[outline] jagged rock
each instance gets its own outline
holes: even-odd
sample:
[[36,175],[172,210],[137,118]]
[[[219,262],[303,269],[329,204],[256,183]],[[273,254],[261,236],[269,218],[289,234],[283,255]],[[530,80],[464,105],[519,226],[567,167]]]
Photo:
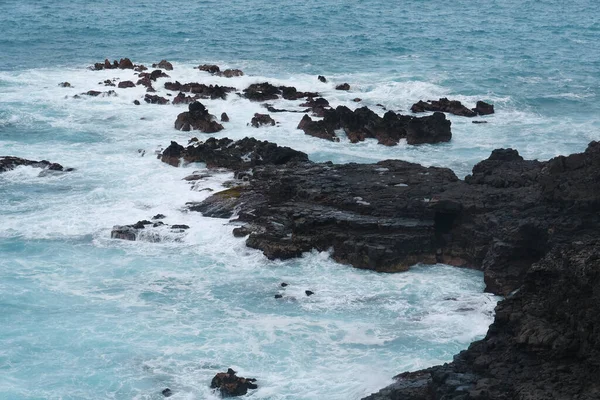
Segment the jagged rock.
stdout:
[[203,142],[194,142],[185,148],[173,141],[162,153],[161,160],[171,165],[177,166],[182,158],[186,162],[203,162],[210,168],[220,167],[235,170],[242,170],[256,165],[269,164],[280,165],[297,161],[308,161],[307,154],[285,147],[281,147],[266,141],[260,141],[253,138],[246,138],[236,141],[226,138],[220,139],[210,138]]
[[494,106],[485,102],[481,101],[477,101],[476,106],[473,110],[474,111],[479,115],[486,115],[493,114],[494,112]]
[[224,112],[221,115],[221,122],[229,122],[230,120],[228,115]]
[[463,105],[460,101],[454,100],[450,100],[446,98],[441,98],[437,101],[433,100],[427,100],[427,102],[421,101],[421,100],[411,106],[411,111],[414,113],[429,111],[440,112],[447,112],[456,115],[470,117],[474,117],[478,113],[470,109]]
[[220,76],[228,78],[242,76],[244,75],[243,71],[242,71],[238,69],[226,69],[226,70],[216,73]]
[[276,124],[274,120],[267,114],[265,114],[255,113],[251,121],[251,125],[256,128],[259,128],[260,126],[269,125],[273,126]]
[[243,90],[243,96],[248,99],[254,101],[261,101],[274,100],[279,98],[278,94],[281,94],[281,90],[267,82],[263,82],[265,83],[252,84],[247,88]]
[[161,97],[157,95],[152,95],[146,94],[144,98],[144,101],[151,104],[159,104],[164,105],[169,103],[169,100],[163,97]]
[[134,65],[129,58],[124,58],[119,61],[118,66],[119,69],[134,69]]
[[44,170],[62,172],[70,172],[74,170],[73,168],[65,168],[61,165],[57,163],[52,163],[48,161],[44,160],[38,161],[30,160],[17,157],[9,156],[0,156],[0,173],[8,171],[13,169],[19,166],[30,166],[36,168],[41,168]]
[[222,125],[217,122],[215,116],[209,113],[202,103],[198,102],[189,103],[189,111],[179,114],[174,124],[175,129],[184,131],[197,130],[207,133],[214,133],[224,129]]
[[173,98],[173,104],[189,104],[194,102],[198,99],[196,96],[192,97],[190,96],[186,96],[183,92],[179,92],[178,95]]
[[152,64],[152,67],[155,68],[159,68],[163,69],[168,70],[168,71],[173,70],[173,65],[169,62],[168,61],[163,59],[157,64]]
[[123,82],[119,82],[118,87],[121,88],[129,88],[137,86],[131,81],[121,81]]
[[197,83],[190,83],[182,84],[177,81],[175,82],[167,82],[164,86],[167,90],[183,92],[192,92],[197,98],[210,99],[226,99],[228,93],[235,91],[235,88],[216,85],[208,85]]
[[245,395],[249,389],[257,389],[256,379],[250,378],[245,378],[236,376],[236,372],[229,368],[227,372],[223,372],[217,373],[213,379],[212,379],[210,387],[214,389],[218,389],[223,397],[231,397]]
[[339,90],[346,91],[350,90],[350,85],[348,83],[344,83],[336,86],[336,90]]
[[165,397],[169,397],[173,395],[173,393],[171,389],[167,388],[166,388],[160,392],[162,393],[161,394]]
[[215,65],[206,64],[196,67],[201,71],[205,71],[211,73],[209,74],[214,74],[220,72],[220,70],[219,66]]
[[160,242],[169,237],[172,240],[180,240],[182,235],[190,226],[180,224],[170,225],[164,223],[160,221],[154,222],[143,220],[131,225],[114,225],[111,231],[111,239],[116,239],[132,241],[138,240],[152,242]]
[[306,134],[330,140],[336,140],[335,130],[343,129],[350,141],[354,143],[370,138],[376,138],[380,144],[391,146],[397,144],[401,138],[406,138],[409,144],[434,143],[451,140],[450,122],[442,113],[436,113],[431,116],[420,118],[399,115],[390,110],[381,117],[366,107],[359,108],[353,111],[344,106],[339,106],[335,109],[325,109],[323,121],[314,121],[306,114],[299,123],[298,128],[304,130]]

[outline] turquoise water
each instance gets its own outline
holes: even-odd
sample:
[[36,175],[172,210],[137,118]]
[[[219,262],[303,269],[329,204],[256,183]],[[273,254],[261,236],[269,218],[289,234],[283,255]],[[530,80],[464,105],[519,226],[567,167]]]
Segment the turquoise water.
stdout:
[[[599,3],[590,1],[492,1],[485,3],[416,1],[282,2],[178,2],[142,3],[69,1],[0,1],[0,154],[51,160],[77,170],[65,175],[38,176],[39,170],[23,167],[0,175],[0,399],[159,399],[165,386],[173,389],[175,399],[216,399],[208,387],[212,375],[229,367],[259,380],[256,399],[357,399],[391,382],[392,375],[446,361],[488,330],[496,298],[484,294],[481,273],[442,266],[416,267],[406,274],[380,275],[333,263],[327,253],[311,253],[298,260],[272,263],[231,235],[231,224],[181,211],[184,202],[201,200],[233,176],[222,171],[193,187],[181,179],[203,165],[172,168],[151,155],[174,139],[184,144],[191,135],[173,130],[172,123],[185,106],[132,105],[145,94],[143,88],[117,89],[118,97],[73,99],[80,92],[109,89],[97,83],[109,78],[135,79],[132,71],[91,71],[86,68],[97,61],[126,57],[147,65],[165,58],[173,62],[172,80],[225,84],[242,89],[251,83],[268,81],[322,93],[332,104],[407,111],[418,99],[456,98],[472,106],[479,98],[493,103],[497,111],[481,126],[468,119],[452,116],[453,141],[437,145],[384,147],[370,141],[358,144],[325,142],[297,131],[298,114],[277,114],[278,127],[257,130],[246,125],[254,113],[265,109],[236,97],[204,102],[214,115],[226,111],[232,120],[217,137],[241,138],[249,135],[305,151],[314,161],[369,162],[393,158],[452,168],[461,177],[496,147],[516,147],[525,157],[542,159],[583,150],[589,141],[599,139],[600,118]],[[111,241],[110,227],[149,218],[159,212],[167,215],[166,223],[186,223],[192,227],[182,238],[165,234],[163,243]],[[245,70],[246,76],[227,80],[192,69],[202,62]],[[350,82],[351,92],[335,91],[335,83]],[[280,99],[273,106],[284,109],[294,104]],[[275,293],[285,294],[284,302],[274,300]],[[285,291],[278,286],[282,280],[291,284]],[[326,75],[328,83],[318,82],[317,75]],[[316,291],[310,298],[303,295],[305,289]],[[57,86],[67,80],[74,88]]]

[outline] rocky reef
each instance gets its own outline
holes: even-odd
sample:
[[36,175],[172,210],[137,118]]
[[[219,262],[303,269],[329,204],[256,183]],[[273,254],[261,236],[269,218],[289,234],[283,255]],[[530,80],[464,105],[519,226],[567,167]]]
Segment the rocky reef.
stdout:
[[192,208],[214,217],[231,217],[234,209],[242,226],[234,229],[235,236],[247,236],[246,245],[263,251],[268,258],[291,258],[311,249],[330,250],[334,259],[358,267],[384,272],[402,271],[417,263],[444,263],[483,270],[487,291],[507,296],[497,307],[495,320],[484,339],[474,343],[448,364],[397,376],[397,382],[367,399],[591,399],[600,397],[598,352],[600,348],[600,319],[597,312],[600,302],[600,241],[597,236],[600,231],[600,144],[593,141],[583,153],[557,157],[545,162],[523,159],[515,149],[499,149],[474,167],[472,174],[460,181],[451,170],[392,160],[371,164],[339,165],[292,160],[282,165],[254,165],[249,173],[239,167],[237,175],[246,177],[244,185],[214,195]]
[[40,176],[46,175],[50,172],[70,172],[74,170],[73,168],[65,168],[60,164],[56,163],[52,163],[48,161],[44,160],[38,161],[25,159],[23,158],[11,156],[0,156],[0,173],[8,171],[20,166],[28,166],[36,168],[41,168]]

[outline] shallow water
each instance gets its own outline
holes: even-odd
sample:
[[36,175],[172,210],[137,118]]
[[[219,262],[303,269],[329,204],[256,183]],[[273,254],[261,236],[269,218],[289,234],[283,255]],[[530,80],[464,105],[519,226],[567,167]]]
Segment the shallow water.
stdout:
[[[77,169],[73,173],[45,176],[26,166],[0,175],[0,381],[0,399],[159,399],[165,386],[173,389],[175,399],[216,399],[208,386],[214,373],[232,367],[242,375],[259,378],[253,399],[357,399],[389,383],[394,374],[445,362],[488,330],[497,298],[483,293],[482,273],[443,266],[417,266],[405,274],[382,275],[333,263],[327,253],[310,253],[297,260],[272,262],[231,235],[232,224],[181,210],[186,201],[199,201],[233,177],[228,173],[214,173],[194,190],[182,178],[204,165],[174,168],[158,161],[153,154],[174,140],[184,144],[193,134],[173,130],[173,121],[187,106],[132,105],[145,94],[144,88],[118,89],[97,84],[106,79],[135,79],[132,71],[89,71],[86,67],[105,58],[129,57],[136,63],[151,64],[167,57],[176,68],[155,86],[163,96],[162,82],[173,80],[224,84],[242,89],[251,83],[267,81],[322,93],[333,105],[366,106],[383,113],[381,106],[406,113],[415,101],[447,96],[473,106],[478,99],[494,103],[497,114],[484,117],[488,124],[471,124],[471,119],[451,116],[453,141],[436,145],[383,147],[370,140],[357,144],[329,142],[307,136],[295,128],[302,114],[273,114],[279,126],[257,129],[247,126],[253,114],[266,110],[233,94],[226,100],[202,101],[215,116],[227,111],[232,121],[216,137],[242,138],[252,136],[305,151],[313,161],[370,162],[393,158],[452,168],[461,178],[497,147],[515,147],[524,157],[542,159],[584,150],[590,140],[598,139],[600,123],[597,2],[588,1],[494,1],[483,4],[461,0],[450,3],[411,1],[392,4],[375,1],[259,2],[142,3],[63,1],[48,2],[7,0],[0,3],[0,154],[47,160]],[[185,223],[192,228],[184,235],[167,235],[162,243],[111,241],[111,226],[147,219],[158,213],[167,215],[166,223]],[[213,77],[192,67],[213,62],[224,68],[241,68],[247,75],[230,79]],[[119,96],[75,99],[73,95],[92,90],[114,89]],[[277,108],[297,108],[297,103],[283,100],[272,103]],[[349,82],[350,92],[335,91],[335,84]],[[317,81],[318,73],[328,78],[327,84]],[[58,87],[63,80],[74,88]],[[307,288],[317,293],[306,298]]]

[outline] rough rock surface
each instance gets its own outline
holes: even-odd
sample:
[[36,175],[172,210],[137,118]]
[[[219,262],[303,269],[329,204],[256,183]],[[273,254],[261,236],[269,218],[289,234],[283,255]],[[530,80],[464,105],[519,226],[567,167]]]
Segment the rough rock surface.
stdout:
[[279,98],[279,96],[287,100],[295,100],[307,97],[317,97],[320,95],[315,92],[299,92],[295,87],[281,86],[277,87],[267,82],[262,83],[252,84],[244,90],[242,96],[252,101],[261,101],[275,100]]
[[208,111],[202,103],[198,102],[191,102],[188,107],[189,111],[185,112],[179,114],[174,124],[175,129],[184,131],[197,130],[207,133],[214,133],[224,129],[222,125],[216,121],[216,117],[208,112]]
[[411,111],[415,113],[428,111],[441,112],[445,112],[460,116],[473,117],[478,115],[486,115],[494,113],[494,106],[479,100],[474,109],[470,109],[463,105],[460,101],[454,100],[450,100],[446,98],[441,98],[438,100],[428,100],[425,102],[421,100],[411,106]]
[[256,128],[267,125],[268,126],[274,126],[276,123],[270,115],[266,114],[255,113],[251,121],[251,125]]
[[125,58],[118,61],[114,60],[113,64],[107,59],[102,63],[95,63],[93,67],[91,67],[92,70],[115,69],[134,69],[135,65],[131,61],[129,58]]
[[73,171],[73,168],[65,168],[61,165],[57,163],[52,163],[46,160],[38,161],[30,160],[12,156],[0,156],[0,173],[8,171],[13,169],[19,166],[30,166],[36,168],[41,168],[45,170],[53,171],[57,171],[68,172]]
[[228,93],[236,90],[236,88],[216,85],[207,85],[195,82],[183,84],[177,81],[175,82],[166,82],[164,86],[167,90],[183,92],[189,92],[197,96],[197,98],[210,99],[226,99]]
[[169,62],[168,61],[163,59],[157,64],[152,64],[152,67],[155,68],[159,68],[167,70],[173,70],[173,65]]
[[221,139],[209,138],[205,142],[195,141],[188,146],[184,147],[174,142],[164,150],[161,156],[161,160],[171,165],[178,166],[181,158],[187,163],[196,162],[203,162],[210,168],[218,167],[231,169],[236,171],[247,169],[254,166],[268,164],[280,165],[295,161],[308,161],[308,156],[304,153],[292,149],[288,147],[282,147],[267,141],[262,141],[252,138],[246,138],[236,141],[226,138]]
[[114,225],[111,231],[111,238],[125,240],[134,241],[138,240],[150,242],[160,242],[168,238],[170,240],[180,240],[181,236],[190,226],[180,224],[170,225],[164,223],[160,221],[156,221],[152,222],[147,220],[142,220],[134,224],[126,225]]
[[557,157],[545,162],[525,160],[513,149],[499,149],[474,167],[471,175],[460,181],[449,169],[422,166],[400,161],[384,161],[373,165],[292,163],[281,166],[266,165],[253,168],[245,185],[237,187],[235,195],[223,196],[218,193],[208,198],[203,213],[221,217],[237,213],[238,221],[247,224],[233,231],[243,231],[248,246],[262,250],[269,259],[295,257],[313,248],[331,251],[336,260],[358,267],[382,271],[401,271],[418,262],[441,263],[483,269],[487,291],[507,296],[497,307],[495,320],[484,339],[474,343],[448,364],[399,375],[396,383],[372,396],[368,400],[411,399],[595,399],[600,398],[600,313],[600,189],[600,143],[593,141],[583,153]]
[[434,113],[433,115],[419,118],[397,114],[392,111],[387,111],[382,118],[367,107],[362,107],[353,111],[344,106],[339,106],[335,109],[323,109],[323,119],[315,122],[306,114],[297,127],[309,135],[330,140],[337,140],[335,131],[339,129],[343,130],[352,143],[363,141],[368,138],[376,138],[380,144],[391,146],[397,144],[401,139],[406,138],[408,144],[436,143],[449,141],[451,137],[451,123],[443,113]]
[[239,396],[247,394],[248,389],[257,389],[256,379],[250,378],[245,378],[236,376],[236,372],[230,368],[229,368],[227,372],[223,372],[217,373],[211,382],[211,388],[218,389],[223,397],[230,397]]

